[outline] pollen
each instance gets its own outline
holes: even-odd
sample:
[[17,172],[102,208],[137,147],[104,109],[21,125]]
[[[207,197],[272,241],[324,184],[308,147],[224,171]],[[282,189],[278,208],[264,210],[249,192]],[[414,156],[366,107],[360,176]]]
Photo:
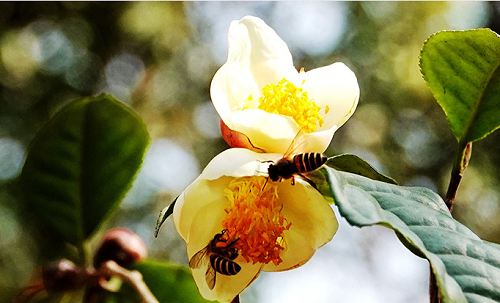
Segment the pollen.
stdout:
[[228,208],[225,209],[226,216],[222,223],[223,226],[229,239],[234,240],[238,239],[233,246],[238,249],[240,254],[247,262],[267,264],[272,262],[276,265],[280,264],[282,260],[280,256],[285,249],[283,232],[290,228],[292,222],[288,223],[281,213],[283,207],[278,195],[277,185],[272,182],[266,182],[266,178],[261,176],[248,176],[233,179],[225,190],[225,195],[228,200]]
[[323,124],[323,118],[320,114],[320,108],[308,95],[302,88],[296,86],[288,80],[284,78],[276,84],[268,84],[263,89],[262,95],[259,99],[260,104],[258,108],[266,111],[272,113],[284,115],[293,118],[296,123],[308,133],[313,132],[317,129],[319,124],[320,128]]

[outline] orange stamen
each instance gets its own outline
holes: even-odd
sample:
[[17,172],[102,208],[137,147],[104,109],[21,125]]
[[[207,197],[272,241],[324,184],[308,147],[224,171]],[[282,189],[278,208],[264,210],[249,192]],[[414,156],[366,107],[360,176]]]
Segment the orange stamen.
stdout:
[[292,222],[288,223],[281,213],[282,204],[278,197],[277,184],[269,183],[263,188],[267,178],[260,176],[252,176],[250,177],[242,177],[233,179],[225,190],[225,194],[228,199],[229,205],[225,211],[227,215],[222,223],[223,228],[227,230],[228,237],[231,239],[239,239],[234,245],[247,262],[260,263],[266,264],[272,261],[276,266],[282,262],[280,255],[285,250],[284,243],[283,232],[290,228]]

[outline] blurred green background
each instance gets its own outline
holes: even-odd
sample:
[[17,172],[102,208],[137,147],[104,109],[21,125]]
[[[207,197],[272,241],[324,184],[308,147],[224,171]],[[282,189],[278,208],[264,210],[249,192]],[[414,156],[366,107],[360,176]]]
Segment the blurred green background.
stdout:
[[[1,2],[0,7],[0,302],[10,302],[12,293],[19,287],[26,284],[39,266],[73,251],[71,247],[55,247],[50,230],[25,207],[16,183],[30,141],[45,122],[65,104],[75,98],[109,92],[130,106],[145,120],[152,139],[141,170],[133,187],[121,205],[95,238],[93,245],[106,228],[117,226],[129,228],[140,235],[149,245],[151,258],[186,264],[185,247],[169,219],[156,240],[152,235],[158,212],[173,200],[200,172],[213,157],[228,146],[220,136],[218,117],[210,101],[209,90],[211,78],[227,57],[227,31],[231,20],[239,19],[246,15],[258,16],[275,29],[289,46],[297,68],[304,67],[306,71],[338,61],[344,62],[357,74],[361,92],[360,103],[354,115],[336,134],[326,154],[353,153],[365,159],[380,171],[394,178],[402,185],[426,186],[444,196],[457,143],[442,112],[419,73],[418,56],[422,44],[431,34],[441,30],[458,30],[485,27],[500,32],[500,4],[487,2],[107,2]],[[428,265],[401,247],[391,231],[378,227],[360,230],[349,227],[341,218],[342,224],[337,236],[303,267],[287,273],[263,274],[241,298],[249,302],[427,302]],[[459,191],[454,212],[455,217],[485,239],[500,243],[500,195],[498,187],[500,176],[500,134],[496,133],[474,145],[471,162]]]

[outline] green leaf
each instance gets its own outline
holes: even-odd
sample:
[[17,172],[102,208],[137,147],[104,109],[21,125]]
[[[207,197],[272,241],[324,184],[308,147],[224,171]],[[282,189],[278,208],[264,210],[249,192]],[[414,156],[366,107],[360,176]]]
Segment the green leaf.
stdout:
[[33,212],[59,233],[64,240],[74,244],[80,244],[92,234],[102,221],[118,204],[128,189],[141,163],[149,138],[146,127],[140,118],[110,95],[101,95],[96,97],[80,99],[69,104],[48,121],[32,141],[20,178],[27,203]]
[[340,172],[328,167],[320,170],[324,175],[330,187],[331,193],[341,214],[352,225],[360,227],[374,225],[382,225],[393,229],[405,245],[413,252],[428,259],[435,274],[440,295],[443,303],[457,303],[461,302],[478,303],[500,302],[500,246],[496,244],[485,242],[466,227],[453,219],[445,205],[444,201],[434,192],[425,188],[398,186],[373,180],[350,173]]
[[394,184],[398,184],[395,180],[382,174],[378,172],[369,164],[361,158],[355,155],[351,154],[342,154],[329,158],[326,165],[340,171],[349,172],[359,175],[364,176],[371,179],[389,183]]
[[[194,303],[202,303],[211,302],[204,299],[200,294],[193,279],[189,269],[184,266],[171,264],[149,260],[145,260],[136,264],[131,268],[139,271],[143,275],[143,279],[150,290],[161,303],[175,303],[179,302]],[[138,300],[134,300],[137,296],[134,290],[128,285],[124,285],[117,295],[120,299],[118,302],[126,303],[129,302],[139,302]]]
[[[377,172],[371,165],[359,157],[351,154],[343,154],[328,158],[326,164],[324,165],[340,171],[348,172],[363,176],[371,179],[394,184],[398,183],[393,179]],[[308,174],[308,178],[312,181],[316,188],[330,204],[334,204],[335,202],[331,193],[330,187],[326,181],[324,174],[320,171],[314,171]]]
[[421,72],[437,101],[444,110],[452,130],[459,141],[470,142],[481,139],[500,127],[500,37],[494,32],[488,29],[477,29],[464,31],[444,31],[434,34],[425,42],[420,55],[420,62]]

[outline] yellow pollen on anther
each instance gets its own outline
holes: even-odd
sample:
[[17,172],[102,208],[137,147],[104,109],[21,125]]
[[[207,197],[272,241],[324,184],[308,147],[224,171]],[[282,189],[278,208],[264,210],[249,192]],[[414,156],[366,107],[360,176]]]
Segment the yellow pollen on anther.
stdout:
[[308,95],[302,88],[296,86],[288,80],[284,78],[276,84],[271,83],[265,86],[262,91],[262,95],[259,99],[260,104],[258,108],[266,111],[272,113],[284,115],[293,118],[296,123],[308,133],[315,131],[317,127],[323,125],[323,117],[319,114],[320,108]]
[[228,239],[233,241],[238,239],[233,246],[238,249],[240,254],[248,262],[267,264],[272,261],[276,266],[282,262],[280,255],[285,248],[284,243],[283,232],[290,228],[292,222],[288,223],[281,213],[282,204],[278,196],[277,185],[271,182],[266,182],[266,178],[261,176],[238,177],[231,181],[225,190],[225,196],[227,197],[229,205],[225,210],[226,216],[221,224],[226,231]]

